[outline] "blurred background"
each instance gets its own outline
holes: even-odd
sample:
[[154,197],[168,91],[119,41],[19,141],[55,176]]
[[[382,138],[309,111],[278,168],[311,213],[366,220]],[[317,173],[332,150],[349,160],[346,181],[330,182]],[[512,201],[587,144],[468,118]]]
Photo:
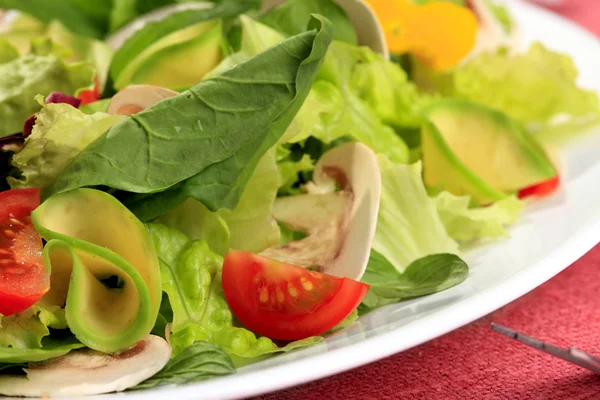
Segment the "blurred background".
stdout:
[[582,25],[587,29],[600,36],[600,0],[528,0],[560,14]]

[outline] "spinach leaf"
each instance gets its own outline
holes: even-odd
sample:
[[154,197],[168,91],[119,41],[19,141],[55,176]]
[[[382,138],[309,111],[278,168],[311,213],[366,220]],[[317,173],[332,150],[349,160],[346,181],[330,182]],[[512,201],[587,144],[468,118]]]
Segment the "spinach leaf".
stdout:
[[[0,9],[14,9],[29,14],[38,19],[46,23],[56,20],[61,22],[74,33],[97,38],[101,38],[105,32],[105,28],[94,15],[90,14],[89,5],[107,3],[103,0],[0,0]],[[83,4],[87,5],[85,10],[79,6]]]
[[158,22],[149,23],[132,35],[114,55],[112,61],[109,73],[109,84],[106,85],[106,92],[103,97],[111,96],[113,89],[112,84],[126,67],[130,63],[142,52],[157,41],[170,34],[199,23],[220,18],[227,18],[234,17],[257,5],[258,0],[229,0],[221,2],[212,8],[185,11],[174,14]]
[[331,0],[288,0],[279,6],[270,10],[260,18],[260,22],[271,27],[287,36],[291,36],[303,32],[313,13],[317,13],[326,17],[334,24],[334,39],[354,45],[358,44],[357,35],[352,24],[343,9]]
[[44,196],[80,187],[102,185],[130,192],[147,194],[126,199],[125,203],[142,220],[149,220],[163,214],[181,203],[188,197],[193,197],[213,212],[221,208],[234,209],[251,175],[260,159],[282,136],[306,98],[332,39],[332,24],[324,17],[316,16],[311,22],[310,31],[295,36],[222,73],[204,81],[180,95],[163,101],[115,125],[105,134],[82,151],[44,192]]
[[372,287],[358,309],[363,312],[389,304],[395,303],[401,300],[426,295],[445,290],[464,281],[468,275],[468,266],[462,259],[453,254],[435,254],[426,256],[411,263],[403,273],[399,273],[385,257],[376,251],[372,250],[366,272],[361,280]]
[[161,384],[182,384],[194,382],[210,378],[232,374],[235,372],[235,368],[230,358],[219,346],[203,341],[198,341],[185,349],[177,356],[169,361],[163,369],[154,376],[130,389],[132,390],[153,388]]

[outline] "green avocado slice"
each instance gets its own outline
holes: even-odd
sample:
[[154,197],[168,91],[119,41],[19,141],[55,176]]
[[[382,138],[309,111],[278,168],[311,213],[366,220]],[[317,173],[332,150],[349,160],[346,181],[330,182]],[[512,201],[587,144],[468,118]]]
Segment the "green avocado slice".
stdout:
[[556,170],[542,146],[520,125],[501,112],[465,100],[449,99],[437,103],[425,110],[426,119],[422,127],[422,150],[424,174],[424,181],[428,188],[436,190],[446,190],[457,195],[470,195],[475,202],[482,204],[492,203],[518,191],[556,176]]
[[[190,75],[198,76],[198,69],[204,69],[206,64],[211,64],[211,70],[219,63],[222,57],[221,51],[222,29],[222,24],[220,20],[203,22],[175,32],[165,37],[146,49],[129,64],[117,78],[114,85],[116,89],[120,90],[130,84],[139,83],[151,84],[172,88],[170,84],[158,84],[156,75],[162,73],[164,79],[167,70],[166,79],[177,79],[177,86],[184,86],[179,82]],[[195,79],[190,82],[186,82],[189,87],[197,83],[204,74],[201,74],[199,79]],[[152,75],[148,80],[144,80],[145,75]],[[212,65],[215,54],[219,57]]]
[[[134,345],[152,330],[157,317],[161,299],[161,286],[158,260],[149,235],[144,226],[129,210],[109,194],[93,189],[77,189],[50,197],[32,213],[32,221],[37,231],[47,242],[43,252],[44,261],[51,272],[51,288],[43,299],[47,304],[64,306],[68,326],[79,341],[88,347],[98,351],[110,353],[119,351]],[[107,278],[116,276],[119,284],[110,288],[101,281]]]
[[222,27],[220,22],[202,35],[185,42],[168,47],[153,54],[141,65],[131,79],[130,84],[147,84],[169,88],[180,91],[187,89],[201,81],[205,75],[217,67],[223,58],[222,47]]

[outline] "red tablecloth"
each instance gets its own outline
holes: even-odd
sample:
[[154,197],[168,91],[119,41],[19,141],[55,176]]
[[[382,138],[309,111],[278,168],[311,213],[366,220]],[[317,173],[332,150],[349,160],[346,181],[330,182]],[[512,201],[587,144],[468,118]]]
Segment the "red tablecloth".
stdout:
[[[380,400],[403,399],[425,399],[429,400],[456,399],[520,399],[535,400],[567,399],[571,400],[600,399],[600,377],[586,370],[532,349],[495,333],[490,330],[491,320],[560,346],[573,346],[600,356],[600,244],[567,270],[534,291],[490,315],[465,327],[423,345],[361,368],[295,388],[256,398],[264,400],[288,400],[311,399],[343,400],[374,399]],[[566,5],[556,10],[600,35],[600,0],[564,0]]]

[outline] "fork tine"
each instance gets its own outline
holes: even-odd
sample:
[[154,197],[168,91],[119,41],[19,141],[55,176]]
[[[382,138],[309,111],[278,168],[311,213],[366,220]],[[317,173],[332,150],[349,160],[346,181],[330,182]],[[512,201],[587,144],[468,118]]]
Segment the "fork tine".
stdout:
[[564,360],[570,362],[599,374],[600,374],[600,360],[582,351],[575,348],[564,349],[541,341],[515,331],[509,328],[493,323],[492,323],[490,328],[494,331],[536,349]]

